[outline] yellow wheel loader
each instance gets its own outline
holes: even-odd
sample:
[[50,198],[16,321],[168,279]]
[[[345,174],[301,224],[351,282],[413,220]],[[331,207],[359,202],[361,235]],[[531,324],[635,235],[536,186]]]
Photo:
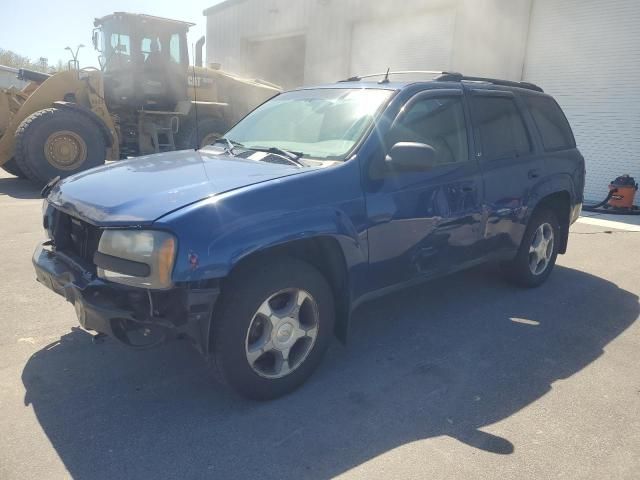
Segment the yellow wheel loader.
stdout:
[[89,68],[79,69],[76,61],[70,62],[70,70],[49,75],[21,69],[18,77],[29,82],[21,91],[15,87],[0,90],[0,166],[10,173],[42,184],[57,176],[64,177],[102,164],[106,161],[179,149],[197,148],[214,141],[251,110],[279,92],[278,87],[265,81],[244,79],[216,68],[202,68],[203,37],[197,44],[195,66],[189,66],[187,30],[195,24],[147,15],[118,12],[95,20],[93,45],[100,53],[101,69]]

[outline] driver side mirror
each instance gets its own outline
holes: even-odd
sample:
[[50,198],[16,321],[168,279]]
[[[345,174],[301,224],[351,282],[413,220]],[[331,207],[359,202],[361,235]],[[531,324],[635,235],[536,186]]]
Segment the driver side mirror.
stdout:
[[407,142],[398,142],[390,150],[385,159],[385,163],[387,171],[398,172],[412,172],[427,171],[433,168],[436,163],[436,150],[431,146],[423,143]]

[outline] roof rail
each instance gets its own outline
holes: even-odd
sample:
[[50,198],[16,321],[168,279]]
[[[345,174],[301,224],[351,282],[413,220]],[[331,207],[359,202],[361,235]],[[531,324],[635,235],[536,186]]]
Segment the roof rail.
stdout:
[[434,76],[440,76],[449,74],[449,72],[438,71],[420,70],[416,70],[412,71],[391,71],[379,73],[370,74],[359,76],[354,76],[344,80],[340,80],[339,83],[350,82],[355,82],[360,81],[364,79],[376,77],[383,77],[387,78],[391,75],[399,75],[422,74],[426,74]]
[[340,81],[337,83],[356,82],[366,79],[376,77],[384,77],[379,83],[388,83],[388,76],[393,75],[426,74],[435,76],[434,81],[446,81],[459,82],[463,81],[484,82],[496,85],[505,86],[528,89],[544,93],[542,88],[532,83],[503,80],[485,77],[468,76],[455,72],[434,71],[426,70],[416,70],[412,71],[391,71],[351,77]]
[[532,83],[503,80],[491,78],[470,76],[465,76],[459,73],[446,73],[446,72],[433,80],[440,81],[450,81],[459,82],[464,81],[483,82],[490,83],[495,85],[522,88],[536,91],[544,93],[544,90],[540,87]]

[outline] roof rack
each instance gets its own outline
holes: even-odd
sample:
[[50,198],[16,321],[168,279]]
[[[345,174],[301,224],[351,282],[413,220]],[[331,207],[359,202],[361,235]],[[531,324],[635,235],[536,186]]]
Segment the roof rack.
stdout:
[[540,87],[532,83],[526,82],[520,82],[483,77],[465,76],[460,73],[449,73],[445,72],[434,80],[439,81],[451,81],[456,82],[465,81],[491,83],[495,85],[522,88],[536,91],[544,93],[544,90]]
[[540,92],[545,92],[542,88],[532,83],[526,82],[521,82],[497,79],[484,77],[466,76],[460,73],[454,72],[419,70],[413,71],[391,71],[358,76],[354,76],[344,80],[340,80],[339,83],[350,82],[355,82],[374,77],[385,77],[378,83],[388,83],[388,76],[393,75],[426,74],[435,76],[434,81],[448,81],[457,82],[466,81],[490,83],[496,85],[528,89]]
[[359,76],[354,76],[344,80],[340,80],[339,83],[350,82],[356,82],[361,80],[380,76],[385,77],[383,81],[387,79],[391,75],[397,75],[420,74],[426,74],[435,76],[438,75],[448,74],[448,72],[439,71],[419,70],[413,71],[389,71],[380,73],[376,73]]

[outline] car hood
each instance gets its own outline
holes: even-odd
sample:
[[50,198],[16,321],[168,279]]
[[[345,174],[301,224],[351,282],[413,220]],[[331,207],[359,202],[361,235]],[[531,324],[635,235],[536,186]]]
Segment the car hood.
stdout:
[[72,215],[98,225],[148,224],[166,214],[203,199],[242,187],[282,177],[301,173],[313,168],[301,168],[291,165],[283,165],[230,156],[213,151],[190,151],[164,153],[117,162],[72,176],[56,184],[49,194],[48,201]]

